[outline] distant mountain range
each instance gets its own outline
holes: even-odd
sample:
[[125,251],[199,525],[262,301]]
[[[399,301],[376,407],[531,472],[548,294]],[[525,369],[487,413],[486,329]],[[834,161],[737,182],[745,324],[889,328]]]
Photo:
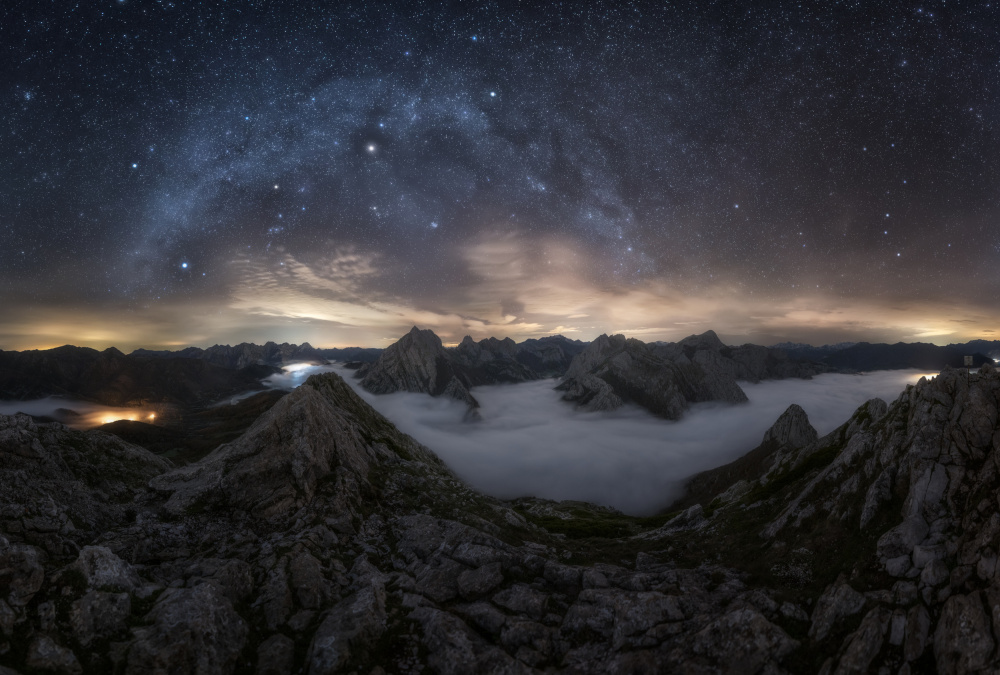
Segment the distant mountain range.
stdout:
[[317,349],[306,343],[299,345],[284,343],[279,344],[270,341],[262,345],[244,342],[234,346],[226,345],[218,345],[205,349],[191,347],[177,351],[137,349],[129,355],[150,358],[185,358],[200,359],[228,368],[243,368],[250,365],[267,365],[279,367],[290,363],[340,361],[370,362],[377,359],[382,350],[377,348],[364,348],[360,347]]
[[938,372],[946,366],[963,367],[965,356],[974,356],[973,366],[977,367],[1000,358],[1000,341],[977,340],[972,342],[942,346],[924,343],[897,343],[892,345],[883,343],[841,343],[819,347],[795,343],[781,343],[773,347],[782,350],[792,358],[811,360],[828,365],[834,370],[841,372],[860,372],[864,371],[914,368]]
[[385,350],[375,362],[361,366],[357,373],[363,387],[372,393],[381,394],[403,391],[428,393],[434,396],[442,395],[463,401],[474,411],[479,405],[469,391],[471,387],[490,384],[522,382],[556,376],[565,372],[575,356],[586,348],[586,343],[556,336],[530,340],[518,344],[509,338],[502,340],[491,338],[476,342],[468,336],[455,348],[444,348],[441,339],[430,330],[423,330],[413,327],[410,332]]
[[517,343],[493,338],[477,342],[468,336],[456,347],[447,349],[432,331],[415,328],[385,350],[377,361],[357,369],[362,386],[376,395],[398,391],[420,392],[462,400],[474,411],[479,404],[469,391],[473,386],[527,381],[556,376],[565,378],[558,388],[565,392],[564,399],[590,410],[611,410],[631,401],[665,418],[677,419],[691,403],[702,401],[744,402],[746,397],[736,380],[755,381],[788,377],[809,377],[832,369],[825,365],[792,359],[781,351],[753,345],[726,347],[712,331],[674,343],[647,344],[621,335],[601,336],[589,344],[557,336]]
[[189,406],[203,405],[224,397],[259,388],[261,379],[278,371],[272,366],[252,364],[237,369],[214,364],[206,360],[189,358],[159,359],[124,354],[115,348],[99,351],[88,348],[65,346],[54,349],[22,352],[0,351],[0,400],[30,400],[54,395],[71,397],[109,406],[139,406],[151,403],[168,403]]
[[0,351],[0,400],[24,400],[52,395],[74,397],[112,406],[133,406],[153,402],[196,406],[260,387],[260,380],[291,363],[340,361],[355,367],[364,387],[375,393],[412,390],[464,400],[473,410],[479,405],[469,391],[474,386],[561,377],[565,399],[589,409],[610,409],[630,400],[664,417],[675,418],[693,401],[742,401],[745,397],[736,382],[811,376],[826,372],[857,372],[890,369],[915,368],[936,372],[947,366],[962,367],[965,355],[972,355],[974,368],[1000,357],[1000,341],[981,340],[953,345],[843,343],[818,347],[794,343],[765,347],[755,345],[727,346],[711,331],[673,343],[647,343],[621,336],[602,336],[590,344],[558,335],[515,343],[511,338],[475,340],[468,336],[456,347],[446,348],[433,331],[415,329],[387,349],[357,347],[325,349],[286,343],[218,345],[205,349],[192,347],[177,351],[137,349],[127,356],[113,347],[104,351],[67,346],[49,350]]
[[647,344],[621,335],[599,337],[573,360],[559,389],[566,392],[563,398],[590,410],[611,410],[631,401],[662,417],[676,420],[691,403],[713,401],[740,403],[748,400],[736,380],[755,382],[765,379],[806,378],[831,370],[828,366],[809,361],[792,359],[783,351],[752,345],[727,347],[712,330],[674,343]]

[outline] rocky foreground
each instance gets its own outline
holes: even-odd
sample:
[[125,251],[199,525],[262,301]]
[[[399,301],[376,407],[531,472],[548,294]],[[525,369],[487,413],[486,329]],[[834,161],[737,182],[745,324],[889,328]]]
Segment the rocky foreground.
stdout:
[[752,459],[691,483],[706,496],[678,513],[639,519],[588,504],[492,500],[464,486],[436,457],[376,413],[335,374],[317,376],[279,401],[241,436],[198,462],[179,469],[141,448],[100,432],[77,432],[22,416],[0,416],[0,672],[101,673],[571,673],[994,672],[1000,665],[1000,482],[999,375],[986,366],[974,375],[952,370],[908,388],[892,405],[870,401],[839,429],[818,439],[795,409],[778,421]]

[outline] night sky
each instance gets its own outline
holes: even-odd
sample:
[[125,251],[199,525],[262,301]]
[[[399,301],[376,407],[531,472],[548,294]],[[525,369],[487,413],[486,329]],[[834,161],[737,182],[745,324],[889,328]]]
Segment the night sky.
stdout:
[[0,19],[0,348],[177,346],[265,340],[382,346],[418,323],[453,343],[464,335],[524,338],[559,333],[583,339],[618,331],[646,340],[675,339],[712,328],[728,342],[959,341],[1000,332],[1000,8],[983,3],[409,3],[184,2],[3,2]]

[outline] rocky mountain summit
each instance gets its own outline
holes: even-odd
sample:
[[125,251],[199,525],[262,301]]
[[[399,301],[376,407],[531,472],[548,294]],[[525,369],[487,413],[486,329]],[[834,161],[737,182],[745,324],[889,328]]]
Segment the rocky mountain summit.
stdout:
[[703,334],[689,337],[677,343],[657,343],[648,345],[636,339],[626,339],[623,335],[601,336],[575,357],[558,388],[565,392],[563,399],[589,410],[612,410],[628,402],[633,402],[664,418],[678,419],[691,403],[710,401],[740,403],[748,400],[736,380],[756,381],[789,377],[807,377],[828,370],[818,364],[790,359],[783,351],[756,346],[726,347],[712,330]]
[[385,394],[400,391],[427,393],[433,396],[447,396],[467,403],[471,409],[479,408],[479,404],[467,389],[472,385],[466,374],[457,369],[439,337],[432,330],[421,330],[414,326],[408,334],[384,350],[376,362],[362,366],[356,373],[365,389],[376,394]]
[[556,336],[516,343],[508,337],[502,340],[490,338],[477,342],[467,335],[457,347],[445,348],[439,337],[430,330],[421,330],[414,326],[408,334],[384,350],[376,362],[359,366],[356,374],[364,388],[376,394],[404,391],[428,393],[433,396],[447,396],[466,402],[474,412],[479,404],[468,390],[473,386],[531,381],[562,373],[575,355],[585,347],[583,343]]
[[952,370],[908,388],[892,405],[870,401],[834,432],[815,440],[804,414],[791,407],[764,437],[769,455],[719,492],[681,511],[641,519],[584,503],[489,499],[462,484],[437,458],[370,408],[335,374],[318,375],[278,401],[241,436],[194,464],[178,468],[142,449],[97,431],[79,432],[17,416],[0,416],[0,664],[3,673],[421,673],[581,673],[986,672],[1000,667],[1000,581],[996,552],[1000,549],[1000,375],[987,366],[974,375]]
[[798,404],[792,404],[765,433],[761,445],[729,464],[697,474],[687,482],[685,495],[671,506],[672,509],[685,509],[697,504],[709,505],[717,495],[722,495],[736,484],[740,490],[747,486],[747,481],[760,478],[774,465],[775,459],[780,453],[798,450],[818,440],[818,435],[804,410]]

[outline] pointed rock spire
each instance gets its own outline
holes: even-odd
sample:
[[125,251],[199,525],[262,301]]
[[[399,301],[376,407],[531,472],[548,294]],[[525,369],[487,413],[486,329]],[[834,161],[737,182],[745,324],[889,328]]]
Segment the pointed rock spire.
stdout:
[[805,411],[798,404],[791,404],[765,433],[763,439],[764,443],[772,442],[777,443],[778,447],[792,449],[802,448],[818,439],[818,433],[811,424]]

